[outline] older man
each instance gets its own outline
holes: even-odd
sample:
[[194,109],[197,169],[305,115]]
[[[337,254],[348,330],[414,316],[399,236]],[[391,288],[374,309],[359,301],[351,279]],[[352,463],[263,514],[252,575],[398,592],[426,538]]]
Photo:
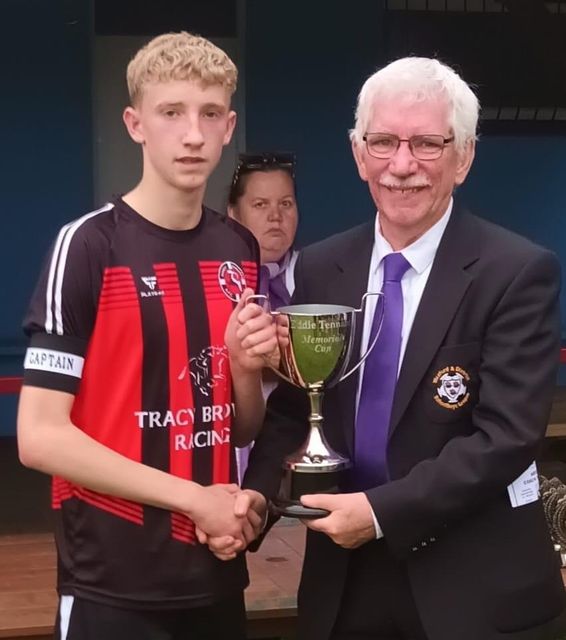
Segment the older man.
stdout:
[[[299,637],[310,640],[484,640],[557,638],[564,604],[563,585],[537,491],[534,458],[545,431],[558,361],[560,267],[554,255],[527,240],[467,213],[453,199],[453,191],[465,180],[474,157],[478,103],[471,89],[453,70],[433,59],[399,59],[370,77],[361,89],[351,142],[360,177],[367,182],[378,212],[373,221],[305,249],[297,264],[295,303],[333,303],[357,306],[364,291],[383,289],[386,299],[378,343],[360,375],[327,392],[323,408],[326,434],[332,447],[352,457],[354,465],[341,494],[303,496],[304,505],[329,509],[329,516],[310,521],[299,599]],[[266,423],[251,458],[244,485],[270,497],[277,491],[281,458],[298,447],[306,434],[307,408],[303,392],[283,384],[271,396]],[[367,345],[382,310],[368,310],[361,349]],[[455,401],[443,392],[443,383],[456,377],[462,381]],[[244,344],[256,341],[252,325]]]

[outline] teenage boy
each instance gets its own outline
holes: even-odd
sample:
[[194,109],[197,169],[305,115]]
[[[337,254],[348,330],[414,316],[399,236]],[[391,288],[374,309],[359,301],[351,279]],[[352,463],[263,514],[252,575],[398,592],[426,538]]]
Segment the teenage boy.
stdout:
[[[243,305],[256,284],[259,258],[257,243],[246,229],[202,206],[206,183],[234,129],[237,115],[229,108],[238,73],[228,55],[205,39],[184,32],[159,36],[142,48],[129,63],[127,77],[131,103],[123,114],[130,137],[143,149],[143,176],[131,192],[62,227],[48,257],[24,323],[30,338],[18,419],[19,451],[23,464],[53,475],[53,506],[55,510],[60,604],[55,636],[63,640],[196,639],[244,638],[245,634],[243,591],[249,581],[242,555],[223,564],[199,540],[214,535],[232,535],[241,549],[258,533],[265,504],[258,494],[243,494],[231,482],[236,476],[232,445],[244,446],[256,436],[265,412],[261,392],[262,357],[275,347],[274,329],[257,305]],[[261,343],[241,348],[237,329],[255,315]]]

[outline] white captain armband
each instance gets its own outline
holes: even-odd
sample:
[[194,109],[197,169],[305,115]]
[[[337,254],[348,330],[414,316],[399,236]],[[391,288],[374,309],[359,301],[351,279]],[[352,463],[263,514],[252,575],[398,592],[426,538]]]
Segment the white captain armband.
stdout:
[[35,347],[30,346],[27,350],[24,362],[24,369],[41,371],[49,373],[61,374],[81,379],[84,363],[84,358],[76,354],[50,349]]

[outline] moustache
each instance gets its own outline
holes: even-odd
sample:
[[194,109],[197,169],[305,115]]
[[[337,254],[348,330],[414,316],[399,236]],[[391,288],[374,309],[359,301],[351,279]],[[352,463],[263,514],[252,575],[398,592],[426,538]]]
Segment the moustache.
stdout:
[[401,190],[405,190],[429,187],[432,185],[426,177],[420,176],[412,176],[404,180],[395,179],[389,176],[382,176],[378,183],[382,186],[390,189]]

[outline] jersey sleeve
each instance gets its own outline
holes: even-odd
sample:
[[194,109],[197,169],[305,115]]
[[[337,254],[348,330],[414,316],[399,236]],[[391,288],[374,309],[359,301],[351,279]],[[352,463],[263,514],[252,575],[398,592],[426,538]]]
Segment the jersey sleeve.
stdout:
[[75,393],[81,380],[85,354],[96,316],[96,303],[100,276],[93,272],[92,250],[84,229],[78,226],[79,221],[69,224],[61,229],[46,259],[24,320],[24,331],[30,338],[24,361],[24,384]]

